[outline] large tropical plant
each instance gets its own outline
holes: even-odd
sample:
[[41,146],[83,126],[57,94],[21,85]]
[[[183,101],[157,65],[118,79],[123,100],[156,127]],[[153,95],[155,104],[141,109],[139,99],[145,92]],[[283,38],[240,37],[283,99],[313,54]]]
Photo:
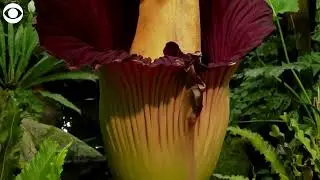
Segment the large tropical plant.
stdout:
[[72,79],[77,80],[88,80],[95,81],[98,77],[94,74],[89,72],[75,71],[70,72],[64,69],[64,61],[55,59],[57,58],[51,56],[44,52],[40,52],[35,53],[39,46],[39,42],[38,35],[32,24],[32,14],[29,14],[28,18],[25,22],[15,26],[12,24],[2,23],[0,20],[0,90],[13,89],[25,89],[23,90],[33,89],[35,93],[52,99],[79,112],[81,111],[72,103],[59,94],[55,94],[44,90],[39,91],[39,85],[53,81],[62,80],[68,80]]
[[200,180],[209,178],[216,164],[228,123],[229,113],[229,82],[242,57],[249,51],[259,45],[265,37],[273,31],[272,12],[263,0],[194,0],[154,0],[132,1],[121,0],[59,1],[36,0],[38,29],[41,44],[51,53],[66,60],[71,67],[80,67],[84,65],[90,65],[95,68],[99,68],[100,75],[100,119],[107,155],[115,178],[129,180],[135,179]]

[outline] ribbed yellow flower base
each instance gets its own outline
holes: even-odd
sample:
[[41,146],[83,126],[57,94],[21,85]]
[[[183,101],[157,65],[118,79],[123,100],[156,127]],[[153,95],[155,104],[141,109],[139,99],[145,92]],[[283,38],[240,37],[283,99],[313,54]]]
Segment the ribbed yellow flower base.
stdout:
[[100,114],[101,124],[109,164],[116,179],[125,180],[205,180],[209,179],[216,165],[228,124],[229,108],[228,85],[232,74],[236,66],[219,67],[213,68],[201,76],[207,86],[203,96],[203,108],[196,124],[191,127],[188,119],[192,111],[189,91],[186,86],[187,78],[184,68],[165,65],[159,65],[154,67],[131,61],[116,62],[102,68],[100,84],[101,90]]
[[196,125],[195,130],[195,150],[196,168],[197,180],[208,180],[212,174],[218,160],[219,156],[222,146],[229,120],[229,84],[231,77],[237,66],[233,65],[234,66],[228,66],[216,67],[212,68],[207,72],[201,75],[201,77],[206,84],[206,89],[203,94],[203,108],[200,115],[200,118]]
[[154,67],[149,67],[132,61],[120,63],[114,63],[102,68],[100,84],[101,88],[100,109],[101,128],[103,133],[108,161],[115,179],[126,180],[195,180],[193,176],[194,156],[192,152],[192,135],[189,131],[187,117],[191,109],[188,96],[186,96],[186,78],[183,68],[161,65]]

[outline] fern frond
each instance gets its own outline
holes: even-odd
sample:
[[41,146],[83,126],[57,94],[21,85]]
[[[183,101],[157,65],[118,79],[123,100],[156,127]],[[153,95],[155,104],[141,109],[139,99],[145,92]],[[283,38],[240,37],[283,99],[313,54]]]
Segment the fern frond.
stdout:
[[22,171],[16,178],[16,180],[58,180],[60,179],[60,175],[62,171],[62,167],[65,157],[67,153],[67,149],[70,147],[71,143],[69,144],[61,150],[59,149],[59,145],[53,141],[47,140],[40,145],[40,149],[38,153],[36,155],[30,162]]
[[255,133],[245,129],[241,129],[238,127],[229,127],[228,130],[231,134],[235,135],[239,135],[244,138],[249,140],[250,142],[256,150],[260,152],[265,157],[266,161],[270,162],[271,164],[272,169],[278,174],[279,174],[281,180],[289,180],[288,176],[286,172],[285,168],[279,158],[274,147],[272,146],[266,141],[257,133]]

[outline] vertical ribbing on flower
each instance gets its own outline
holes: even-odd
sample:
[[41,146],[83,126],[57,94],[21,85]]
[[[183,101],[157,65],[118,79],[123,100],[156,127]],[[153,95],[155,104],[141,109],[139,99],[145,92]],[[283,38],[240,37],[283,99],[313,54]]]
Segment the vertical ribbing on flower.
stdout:
[[219,156],[222,146],[228,124],[229,118],[229,84],[231,77],[237,66],[238,65],[224,66],[210,68],[209,71],[201,75],[202,80],[206,83],[206,89],[203,93],[203,107],[200,116],[199,120],[196,125],[195,130],[195,152],[197,180],[207,180],[212,174],[218,160]]
[[185,85],[187,80],[183,68],[161,65],[151,68],[146,65],[132,61],[126,61],[119,63],[112,63],[107,66],[102,67],[100,84],[101,88],[100,107],[100,119],[108,160],[116,179],[131,180],[190,180],[190,170],[194,169],[189,161],[195,157],[191,152],[191,145],[188,124],[186,117],[192,108],[190,104]]

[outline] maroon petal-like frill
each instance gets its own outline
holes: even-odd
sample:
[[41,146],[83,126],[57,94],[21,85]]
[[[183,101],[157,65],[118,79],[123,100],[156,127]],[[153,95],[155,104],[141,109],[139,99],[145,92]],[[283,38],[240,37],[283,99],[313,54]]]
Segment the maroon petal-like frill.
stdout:
[[217,161],[228,123],[229,113],[229,101],[228,92],[230,79],[237,66],[238,62],[247,52],[259,45],[266,36],[272,32],[273,28],[271,11],[263,0],[200,0],[202,39],[202,63],[209,65],[206,71],[198,71],[199,57],[188,54],[182,54],[177,47],[169,45],[164,51],[165,56],[158,59],[153,62],[140,56],[128,54],[137,23],[139,2],[131,0],[112,1],[108,0],[70,0],[66,1],[58,0],[36,0],[36,7],[38,12],[37,25],[41,43],[50,53],[65,60],[69,66],[79,67],[85,65],[95,66],[102,65],[100,69],[100,120],[107,154],[114,174],[118,179],[193,180],[209,179]]
[[248,52],[262,43],[263,39],[271,33],[274,29],[273,23],[271,19],[272,12],[264,0],[230,0],[226,1],[220,0],[200,0],[201,4],[201,17],[202,45],[202,51],[205,56],[206,54],[206,63],[208,63],[212,66],[229,64],[232,62],[238,62]]
[[37,10],[37,22],[36,26],[40,39],[41,45],[51,54],[59,58],[63,58],[67,62],[70,67],[80,67],[84,65],[94,65],[112,61],[117,57],[121,58],[127,55],[123,55],[122,51],[128,51],[134,35],[137,18],[137,9],[139,4],[134,1],[128,1],[126,5],[123,5],[124,1],[104,0],[70,0],[66,1],[60,0],[37,0],[35,3]]

